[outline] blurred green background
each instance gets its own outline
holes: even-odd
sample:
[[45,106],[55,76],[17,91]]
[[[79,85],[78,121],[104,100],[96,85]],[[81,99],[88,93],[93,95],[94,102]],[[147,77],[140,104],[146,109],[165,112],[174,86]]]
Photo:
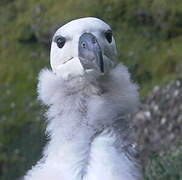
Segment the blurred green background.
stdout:
[[[40,105],[36,99],[36,95],[37,76],[41,68],[45,67],[49,67],[49,52],[51,36],[55,29],[66,22],[81,17],[90,16],[94,16],[102,19],[112,26],[117,45],[120,61],[128,66],[133,78],[140,84],[141,90],[141,96],[144,97],[150,92],[155,85],[164,85],[171,80],[177,78],[182,70],[182,0],[81,0],[1,0],[0,3],[0,180],[14,180],[23,175],[41,156],[41,151],[46,139],[44,135],[44,130],[45,126]],[[181,180],[180,174],[169,171],[169,167],[175,167],[176,160],[180,158],[178,154],[170,154],[165,156],[155,155],[150,157],[150,168],[144,168],[145,180]]]

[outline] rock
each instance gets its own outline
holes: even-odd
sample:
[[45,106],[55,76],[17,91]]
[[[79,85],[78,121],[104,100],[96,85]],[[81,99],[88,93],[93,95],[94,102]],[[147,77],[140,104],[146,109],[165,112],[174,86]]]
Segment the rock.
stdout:
[[166,87],[162,88],[158,86],[154,87],[153,91],[151,93],[141,104],[140,110],[134,115],[133,121],[137,136],[139,140],[140,148],[144,157],[151,152],[161,153],[161,151],[166,151],[175,147],[176,144],[181,140],[182,128],[182,79],[178,79],[178,80],[170,82]]

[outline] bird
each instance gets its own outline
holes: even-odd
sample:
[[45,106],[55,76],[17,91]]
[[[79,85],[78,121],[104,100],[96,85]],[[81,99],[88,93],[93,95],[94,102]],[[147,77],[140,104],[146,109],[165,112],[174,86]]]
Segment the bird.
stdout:
[[47,118],[47,125],[46,132],[48,141],[43,151],[42,157],[23,177],[24,180],[142,180],[142,175],[140,165],[136,157],[137,152],[132,137],[133,131],[128,116],[137,110],[139,103],[138,85],[131,80],[127,67],[119,63],[116,45],[113,35],[111,27],[101,19],[94,17],[85,17],[73,20],[62,26],[56,31],[52,38],[50,54],[50,62],[51,68],[45,68],[41,70],[38,79],[38,98],[42,103],[48,107],[45,114]]

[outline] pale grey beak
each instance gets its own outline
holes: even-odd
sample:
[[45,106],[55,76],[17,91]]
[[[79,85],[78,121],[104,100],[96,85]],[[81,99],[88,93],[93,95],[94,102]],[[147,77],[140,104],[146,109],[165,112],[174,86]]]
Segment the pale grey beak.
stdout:
[[78,56],[82,65],[85,70],[93,69],[103,73],[104,71],[104,64],[103,59],[102,50],[96,38],[93,34],[89,33],[85,33],[81,35],[79,39],[78,52]]

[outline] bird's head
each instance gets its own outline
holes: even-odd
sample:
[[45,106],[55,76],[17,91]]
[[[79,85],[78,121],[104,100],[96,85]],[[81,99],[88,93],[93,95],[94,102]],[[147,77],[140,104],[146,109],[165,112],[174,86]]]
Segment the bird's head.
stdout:
[[64,25],[57,30],[54,35],[52,40],[51,51],[51,65],[53,72],[63,75],[64,77],[68,77],[70,75],[83,75],[84,73],[88,73],[93,72],[99,74],[107,73],[111,69],[113,68],[116,62],[116,57],[117,55],[115,41],[113,37],[111,27],[103,21],[99,19],[91,17],[86,17],[88,18],[83,18],[74,20]]

